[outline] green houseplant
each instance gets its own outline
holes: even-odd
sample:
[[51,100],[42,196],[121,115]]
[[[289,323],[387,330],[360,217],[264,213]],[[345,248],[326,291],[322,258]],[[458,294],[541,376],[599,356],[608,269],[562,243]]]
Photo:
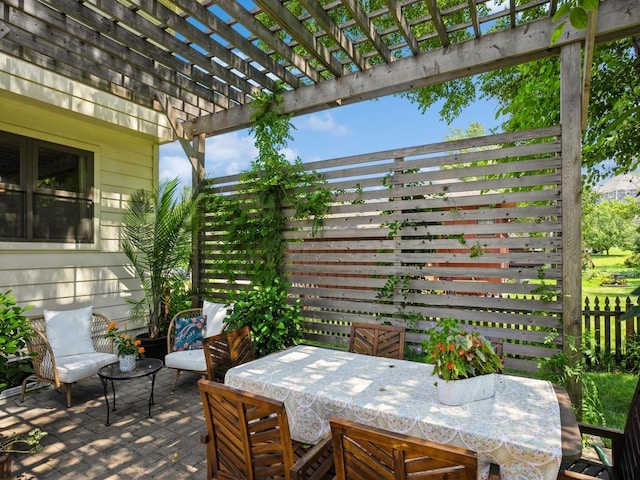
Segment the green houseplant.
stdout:
[[[11,290],[4,292],[0,292],[0,391],[13,386],[19,385],[26,374],[33,373],[30,363],[26,361],[28,356],[25,352],[27,339],[33,335],[28,318],[23,315],[30,307],[18,307],[15,297],[11,295]],[[11,361],[16,357],[19,361]]]
[[426,361],[433,364],[433,373],[437,378],[438,398],[440,402],[449,405],[457,405],[491,397],[495,391],[495,380],[493,374],[502,372],[502,361],[493,349],[490,342],[478,332],[467,331],[460,326],[456,320],[448,318],[442,320],[435,326],[427,330],[428,338],[423,344],[426,354]]
[[157,338],[166,333],[170,316],[172,298],[183,298],[189,284],[192,247],[192,236],[197,223],[196,219],[199,197],[186,189],[178,198],[179,178],[160,183],[152,192],[141,190],[134,192],[122,218],[121,240],[123,249],[142,285],[144,296],[139,300],[130,300],[131,317],[146,319],[148,327],[148,337]]

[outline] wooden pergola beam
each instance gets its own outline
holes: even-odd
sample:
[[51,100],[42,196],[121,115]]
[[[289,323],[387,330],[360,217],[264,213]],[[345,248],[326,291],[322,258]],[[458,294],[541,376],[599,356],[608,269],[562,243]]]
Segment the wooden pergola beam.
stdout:
[[[327,105],[337,102],[345,105],[391,94],[399,93],[428,85],[432,85],[546,57],[558,55],[563,45],[585,41],[586,32],[567,27],[559,40],[551,47],[550,40],[555,25],[548,16],[539,20],[510,29],[483,36],[473,42],[465,42],[400,60],[318,84],[311,88],[303,88],[285,93],[282,108],[283,113],[304,114],[325,109]],[[622,38],[640,30],[640,0],[629,0],[625,2],[625,11],[620,13],[620,2],[610,0],[601,4],[594,38],[596,43]],[[247,106],[238,106],[233,108],[187,122],[183,126],[189,136],[204,133],[208,136],[249,127],[252,110]]]

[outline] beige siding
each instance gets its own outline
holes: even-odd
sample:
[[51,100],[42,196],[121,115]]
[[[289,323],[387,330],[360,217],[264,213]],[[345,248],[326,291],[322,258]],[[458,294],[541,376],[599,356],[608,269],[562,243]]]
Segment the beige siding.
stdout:
[[140,295],[138,283],[126,265],[126,259],[119,249],[119,223],[122,209],[131,191],[140,188],[150,189],[158,174],[158,138],[113,125],[0,90],[0,108],[3,114],[0,120],[0,129],[23,135],[93,151],[95,155],[95,190],[96,242],[90,245],[0,242],[0,291],[12,290],[20,305],[32,305],[31,314],[39,313],[44,309],[69,308],[90,304],[114,320],[126,320],[128,309],[126,298]]

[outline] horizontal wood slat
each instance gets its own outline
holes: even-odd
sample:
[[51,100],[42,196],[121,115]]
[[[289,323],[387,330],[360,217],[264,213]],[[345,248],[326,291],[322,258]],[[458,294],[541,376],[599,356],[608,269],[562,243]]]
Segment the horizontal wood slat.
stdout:
[[[316,162],[308,166],[318,172],[325,172],[335,200],[324,222],[324,228],[312,237],[310,221],[289,221],[284,236],[289,245],[286,256],[285,275],[291,286],[288,293],[301,301],[306,340],[344,348],[350,322],[388,323],[407,327],[407,341],[419,343],[425,338],[425,331],[439,318],[453,317],[491,337],[504,338],[505,366],[533,371],[537,368],[537,357],[547,357],[557,352],[561,344],[544,345],[548,334],[561,331],[562,252],[561,231],[561,160],[559,127],[478,138]],[[217,212],[207,212],[200,238],[200,290],[208,296],[229,296],[234,290],[243,289],[250,278],[242,271],[252,260],[242,253],[226,254],[218,245],[224,238],[224,222],[217,223]],[[211,183],[208,190],[237,198],[237,176],[219,179],[221,187]],[[236,261],[237,283],[226,284],[217,262]],[[509,143],[518,137],[519,146]]]

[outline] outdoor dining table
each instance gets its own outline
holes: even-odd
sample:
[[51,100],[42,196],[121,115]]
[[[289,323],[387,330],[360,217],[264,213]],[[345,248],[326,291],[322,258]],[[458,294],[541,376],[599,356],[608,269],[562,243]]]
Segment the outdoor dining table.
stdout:
[[[577,431],[577,425],[562,426],[558,396],[553,385],[547,381],[511,375],[496,375],[496,394],[491,398],[458,406],[449,406],[439,403],[431,364],[376,357],[305,345],[290,348],[230,369],[225,376],[225,384],[284,402],[293,440],[315,444],[330,431],[329,419],[335,416],[396,432],[477,451],[479,460],[479,479],[487,477],[490,462],[500,465],[501,480],[555,480],[563,457],[563,427]],[[575,448],[579,455],[579,442]]]

